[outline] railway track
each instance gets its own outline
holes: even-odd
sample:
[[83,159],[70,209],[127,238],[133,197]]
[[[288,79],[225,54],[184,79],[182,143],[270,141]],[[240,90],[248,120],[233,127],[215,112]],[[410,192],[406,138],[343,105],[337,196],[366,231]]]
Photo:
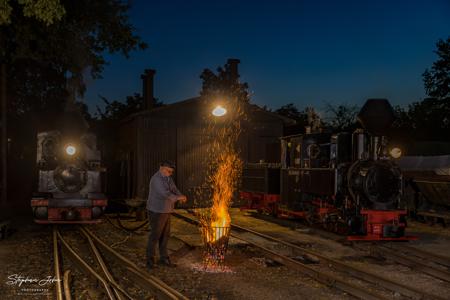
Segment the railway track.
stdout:
[[[423,260],[428,260],[445,267],[450,270],[450,258],[439,255],[422,250],[411,246],[401,245],[401,249],[406,252]],[[389,246],[393,248],[398,247],[398,246],[394,244],[390,244]]]
[[[311,228],[312,232],[327,239],[330,239],[340,243],[346,246],[350,246],[360,251],[368,252],[372,255],[380,256],[384,258],[405,266],[413,270],[417,271],[446,282],[450,282],[450,258],[438,255],[427,251],[421,250],[412,246],[408,246],[403,243],[386,242],[378,243],[365,242],[361,243],[354,242],[348,243],[347,241],[343,242],[343,237],[334,233],[315,228]],[[278,224],[282,226],[288,226],[289,220],[272,220],[266,217],[252,216],[257,218]],[[297,222],[295,225],[298,226]]]
[[[413,255],[424,252],[415,248],[401,245],[395,246],[391,244],[383,245],[378,245],[370,245],[370,252],[379,255],[381,255],[386,258],[408,267],[413,270],[418,271],[443,281],[450,282],[450,273],[446,267],[440,267],[441,264],[434,260],[435,256],[431,253],[428,253],[428,257],[425,255]],[[354,246],[358,249],[362,247]]]
[[[362,269],[336,260],[309,249],[304,248],[286,241],[236,224],[231,225],[232,231],[231,236],[237,239],[241,240],[262,251],[266,256],[275,261],[288,267],[295,269],[317,281],[345,292],[361,299],[391,299],[393,294],[398,293],[405,297],[415,299],[446,299],[439,296],[430,294],[426,292],[390,279],[368,272]],[[311,265],[307,265],[297,260],[282,254],[278,251],[271,250],[257,242],[248,238],[248,234],[262,238],[300,253],[316,257],[322,267],[320,268]],[[198,221],[192,217],[182,214],[177,213],[176,216],[190,223],[198,225]],[[368,288],[367,284],[372,287],[377,291],[372,291]],[[378,291],[380,288],[384,290],[382,292]],[[363,281],[363,284],[357,284]],[[345,275],[341,276],[343,272]]]
[[110,247],[88,229],[82,226],[77,227],[78,233],[84,237],[87,242],[90,251],[96,263],[95,267],[91,265],[91,262],[79,254],[63,235],[56,225],[53,229],[53,245],[54,269],[56,281],[56,286],[55,291],[57,300],[71,300],[70,287],[70,272],[64,272],[64,279],[61,278],[62,270],[62,261],[61,254],[68,258],[77,268],[93,280],[97,281],[103,289],[107,299],[113,300],[138,299],[129,293],[126,288],[120,285],[116,280],[111,270],[107,266],[107,264],[103,257],[107,256],[113,262],[122,266],[128,276],[142,289],[159,299],[187,299],[186,297],[156,277],[143,271],[132,262]]

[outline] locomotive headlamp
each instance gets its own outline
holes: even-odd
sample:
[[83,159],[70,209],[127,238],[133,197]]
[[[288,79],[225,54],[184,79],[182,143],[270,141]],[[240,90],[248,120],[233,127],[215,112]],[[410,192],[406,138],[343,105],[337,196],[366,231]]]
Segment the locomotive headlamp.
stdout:
[[227,110],[223,107],[220,105],[216,106],[212,111],[212,114],[217,117],[221,117],[225,115],[227,112]]
[[73,156],[76,152],[76,147],[72,145],[68,145],[67,147],[66,145],[65,151],[68,155]]
[[402,153],[401,149],[397,147],[395,147],[391,149],[390,152],[391,157],[392,157],[396,159],[401,157]]

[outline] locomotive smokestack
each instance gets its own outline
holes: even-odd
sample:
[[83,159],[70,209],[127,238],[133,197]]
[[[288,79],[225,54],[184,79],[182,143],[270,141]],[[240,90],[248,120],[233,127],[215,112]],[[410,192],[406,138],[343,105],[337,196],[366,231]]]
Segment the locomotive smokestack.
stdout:
[[395,117],[394,111],[392,107],[387,99],[368,99],[358,114],[357,118],[365,130],[367,130],[371,134],[377,136],[383,136],[387,135],[389,129],[394,121]]
[[153,108],[154,104],[154,76],[156,72],[155,70],[151,69],[145,69],[144,74],[140,75],[143,82],[143,94],[144,106],[144,110],[149,110]]

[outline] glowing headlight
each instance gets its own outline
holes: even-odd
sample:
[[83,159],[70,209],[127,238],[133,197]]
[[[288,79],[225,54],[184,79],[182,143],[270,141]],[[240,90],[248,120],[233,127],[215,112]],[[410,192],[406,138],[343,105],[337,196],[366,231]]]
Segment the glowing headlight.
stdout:
[[71,156],[75,154],[76,152],[76,148],[74,146],[70,145],[68,145],[65,149],[66,153]]
[[391,157],[396,158],[396,159],[401,157],[402,153],[400,148],[396,147],[395,147],[391,149],[390,152]]
[[213,109],[212,112],[213,115],[219,117],[224,116],[227,112],[227,110],[221,106],[219,105]]

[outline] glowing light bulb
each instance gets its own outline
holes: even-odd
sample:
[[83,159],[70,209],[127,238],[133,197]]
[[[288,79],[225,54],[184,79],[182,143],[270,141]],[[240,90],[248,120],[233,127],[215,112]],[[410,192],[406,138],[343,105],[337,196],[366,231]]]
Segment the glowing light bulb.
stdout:
[[217,106],[212,110],[212,114],[217,117],[219,117],[224,116],[227,112],[227,110],[221,106],[219,105]]
[[402,154],[402,153],[401,149],[397,147],[395,147],[390,150],[390,155],[394,158],[400,158]]
[[65,150],[67,154],[72,156],[73,155],[76,153],[76,148],[74,146],[70,145],[66,147]]

